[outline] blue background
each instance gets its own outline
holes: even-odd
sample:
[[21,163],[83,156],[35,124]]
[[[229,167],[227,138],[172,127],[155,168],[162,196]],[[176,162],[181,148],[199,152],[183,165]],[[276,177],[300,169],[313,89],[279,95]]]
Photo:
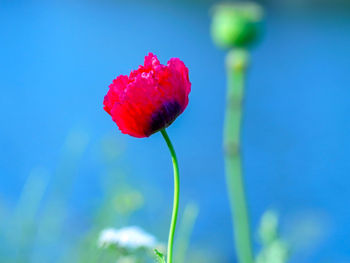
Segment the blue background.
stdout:
[[[156,232],[162,240],[166,240],[167,225],[161,230],[154,224],[155,212],[160,213],[166,219],[170,217],[172,181],[170,157],[160,134],[156,134],[147,139],[136,139],[121,134],[102,108],[102,101],[110,82],[119,74],[126,74],[143,62],[143,56],[153,51],[164,64],[170,57],[179,57],[189,68],[192,87],[189,106],[168,131],[175,145],[181,167],[181,206],[193,199],[200,205],[200,215],[194,230],[193,246],[203,247],[220,255],[219,262],[235,262],[228,202],[226,193],[221,142],[225,99],[225,51],[217,49],[210,37],[210,10],[214,1],[49,1],[6,1],[0,0],[0,175],[0,198],[11,206],[16,203],[25,181],[33,167],[44,166],[50,171],[56,169],[64,141],[72,130],[84,131],[89,143],[81,161],[70,200],[72,217],[78,215],[88,222],[90,208],[103,192],[98,183],[102,164],[97,161],[96,146],[104,135],[115,136],[123,147],[123,157],[119,165],[129,173],[133,186],[153,185],[161,198],[147,198],[148,206],[157,207],[158,211],[152,210],[146,219],[134,217],[134,222]],[[243,150],[247,192],[254,234],[263,211],[269,208],[276,209],[280,214],[282,235],[293,245],[294,253],[291,262],[350,262],[350,214],[349,210],[350,132],[350,33],[350,7],[341,2],[286,1],[282,3],[266,1],[265,33],[260,43],[253,48],[245,98],[243,132]]]

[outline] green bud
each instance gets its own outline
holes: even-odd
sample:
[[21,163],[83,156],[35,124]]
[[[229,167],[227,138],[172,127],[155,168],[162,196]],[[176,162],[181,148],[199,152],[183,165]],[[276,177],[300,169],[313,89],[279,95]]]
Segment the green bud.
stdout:
[[259,235],[261,240],[264,245],[267,245],[273,242],[277,239],[278,239],[278,215],[273,211],[266,211],[263,215],[260,224],[259,231]]
[[218,46],[226,48],[239,47],[246,47],[255,42],[258,37],[260,25],[262,18],[262,8],[256,4],[252,3],[237,3],[235,4],[222,4],[215,7],[213,17],[211,29],[213,39]]

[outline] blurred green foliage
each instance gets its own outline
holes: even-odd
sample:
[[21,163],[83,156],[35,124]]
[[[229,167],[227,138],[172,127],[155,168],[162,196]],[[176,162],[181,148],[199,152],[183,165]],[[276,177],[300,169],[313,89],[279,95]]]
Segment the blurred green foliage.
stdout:
[[[89,144],[89,137],[86,133],[79,131],[73,131],[67,137],[62,149],[61,159],[56,172],[52,174],[43,167],[35,168],[29,175],[23,188],[17,203],[13,205],[7,204],[5,200],[0,198],[0,243],[0,262],[13,263],[45,263],[49,262],[66,263],[116,263],[139,263],[154,262],[156,258],[155,253],[141,249],[132,254],[111,247],[107,248],[100,248],[97,243],[101,230],[110,227],[120,228],[128,225],[130,216],[144,207],[146,201],[144,193],[137,189],[129,183],[123,171],[116,165],[126,146],[122,142],[118,142],[113,136],[105,136],[97,149],[106,168],[105,172],[100,178],[103,189],[103,195],[97,206],[91,212],[90,223],[81,222],[85,227],[81,230],[74,229],[79,218],[72,218],[70,207],[70,200],[80,161]],[[178,240],[176,244],[179,260],[183,260],[187,257],[189,240],[199,210],[195,203],[190,203],[185,208],[179,226]],[[160,247],[161,252],[165,249]],[[196,250],[197,254],[202,252]]]
[[263,214],[260,224],[259,230],[259,238],[262,245],[262,248],[256,259],[256,263],[286,263],[289,258],[289,250],[288,246],[285,241],[280,238],[278,232],[278,218],[277,214],[273,211],[268,211]]

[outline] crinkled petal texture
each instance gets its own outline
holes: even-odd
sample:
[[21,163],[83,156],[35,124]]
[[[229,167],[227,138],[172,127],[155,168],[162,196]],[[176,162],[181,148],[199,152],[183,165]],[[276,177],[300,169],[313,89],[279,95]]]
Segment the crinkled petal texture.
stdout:
[[191,90],[191,85],[188,74],[188,69],[181,60],[177,58],[173,58],[168,61],[167,65],[162,65],[154,54],[150,53],[145,58],[144,65],[139,66],[139,69],[132,71],[129,76],[121,75],[117,77],[109,87],[109,90],[104,99],[104,109],[111,115],[113,120],[122,132],[138,138],[147,137],[160,130],[167,127],[184,111],[188,104],[188,96]]

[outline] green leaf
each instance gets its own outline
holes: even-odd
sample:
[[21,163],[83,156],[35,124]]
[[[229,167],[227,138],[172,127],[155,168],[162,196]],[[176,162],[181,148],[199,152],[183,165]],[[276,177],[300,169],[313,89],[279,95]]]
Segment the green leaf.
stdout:
[[157,262],[160,263],[166,263],[166,260],[164,254],[163,254],[156,249],[154,251],[156,255]]

